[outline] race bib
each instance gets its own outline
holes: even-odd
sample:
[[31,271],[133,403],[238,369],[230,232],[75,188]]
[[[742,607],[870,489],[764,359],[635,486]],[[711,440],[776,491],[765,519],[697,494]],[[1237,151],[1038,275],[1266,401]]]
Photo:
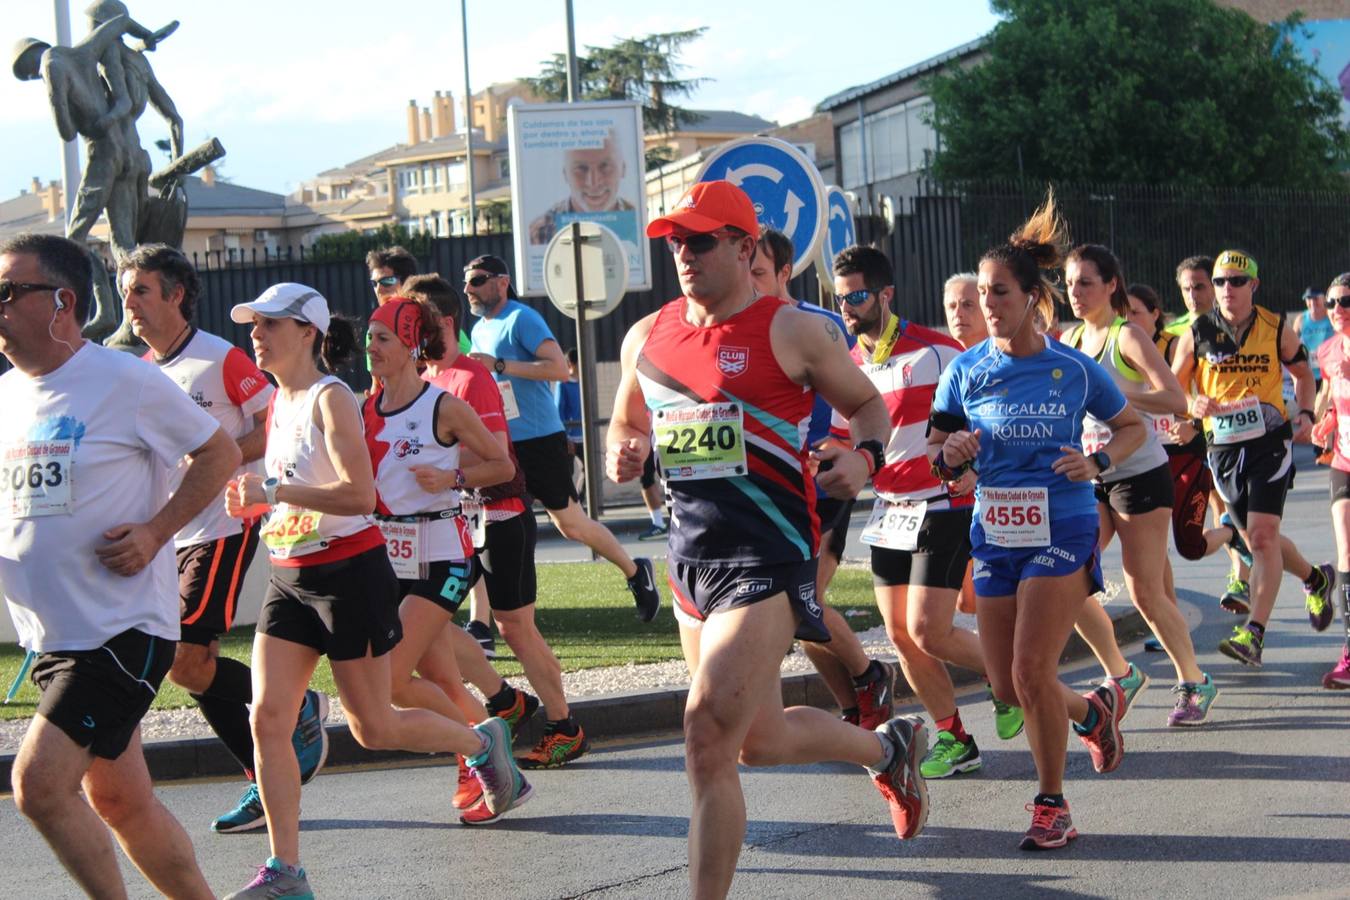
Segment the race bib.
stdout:
[[693,480],[747,475],[746,454],[744,440],[743,407],[737,402],[720,402],[696,405],[688,408],[656,411],[653,418],[656,446],[664,476],[669,480]]
[[503,380],[497,382],[501,395],[505,417],[508,421],[519,418],[520,412],[514,393],[513,383],[508,380]]
[[486,546],[486,534],[487,514],[484,506],[480,501],[471,498],[466,494],[461,496],[461,515],[465,518],[474,548],[481,549]]
[[1109,427],[1094,419],[1085,419],[1083,429],[1081,441],[1084,455],[1090,455],[1102,449],[1111,439],[1112,433]]
[[1266,433],[1259,397],[1248,395],[1240,400],[1222,405],[1219,412],[1206,419],[1207,425],[1213,436],[1213,443],[1217,445],[1231,444],[1261,437]]
[[1004,547],[1037,547],[1050,545],[1050,533],[1048,503],[1048,491],[1047,487],[1001,488],[987,487],[980,490],[981,522],[987,540],[992,544]]
[[1147,424],[1149,424],[1160,443],[1165,444],[1173,444],[1177,443],[1172,431],[1177,427],[1177,418],[1169,414],[1153,414],[1140,412]]
[[423,560],[425,556],[425,530],[421,521],[404,522],[388,521],[376,522],[385,538],[388,555],[395,574],[401,580],[417,580],[424,577]]
[[306,554],[320,549],[322,538],[318,528],[324,514],[283,503],[275,506],[261,534],[261,538],[273,556],[284,558]]
[[74,441],[69,439],[52,439],[41,441],[19,441],[5,447],[0,465],[0,508],[5,509],[9,518],[24,518],[68,514],[72,513],[72,468]]
[[918,535],[926,512],[927,501],[891,501],[878,497],[875,502],[872,513],[860,537],[861,543],[895,550],[916,551]]

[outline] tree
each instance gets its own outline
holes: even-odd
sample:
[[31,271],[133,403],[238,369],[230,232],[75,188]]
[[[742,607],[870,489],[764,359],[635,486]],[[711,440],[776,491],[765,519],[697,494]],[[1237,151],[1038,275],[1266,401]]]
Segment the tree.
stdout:
[[[611,47],[588,46],[585,53],[577,57],[578,73],[577,96],[579,100],[636,100],[642,103],[644,128],[647,133],[667,133],[682,125],[698,122],[699,115],[670,102],[669,98],[689,96],[706,78],[683,79],[676,76],[684,67],[677,59],[682,48],[705,33],[706,26],[690,30],[650,34],[644,37],[622,39]],[[543,63],[538,77],[524,79],[535,93],[546,100],[561,101],[567,98],[567,60],[565,54],[555,54]],[[648,159],[649,169],[654,160]]]
[[1347,189],[1350,185],[1337,169],[1350,161],[1350,137],[1340,120],[1340,97],[1286,39],[1299,20],[1266,26],[1240,11],[1219,8],[1210,0],[1131,0],[1127,4],[1094,0],[990,0],[1004,19],[987,38],[987,59],[972,67],[942,74],[930,80],[934,123],[942,144],[933,169],[938,178],[1025,177],[1034,180]]
[[362,260],[370,250],[387,248],[393,246],[402,246],[416,256],[426,256],[430,253],[431,236],[423,232],[413,233],[403,225],[383,224],[380,228],[369,233],[354,231],[325,234],[316,238],[310,251],[310,258],[315,262]]

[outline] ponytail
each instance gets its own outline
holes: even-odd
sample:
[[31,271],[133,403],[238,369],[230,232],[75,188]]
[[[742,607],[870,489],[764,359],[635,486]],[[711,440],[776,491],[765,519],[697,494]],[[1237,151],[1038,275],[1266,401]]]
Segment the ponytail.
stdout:
[[1068,244],[1068,230],[1056,206],[1053,188],[1047,190],[1046,200],[1020,228],[1010,235],[1007,242],[990,249],[981,257],[981,263],[987,260],[1006,266],[1024,292],[1037,294],[1037,312],[1047,325],[1054,320],[1056,302],[1061,299],[1060,292],[1048,273],[1063,266],[1065,249]]

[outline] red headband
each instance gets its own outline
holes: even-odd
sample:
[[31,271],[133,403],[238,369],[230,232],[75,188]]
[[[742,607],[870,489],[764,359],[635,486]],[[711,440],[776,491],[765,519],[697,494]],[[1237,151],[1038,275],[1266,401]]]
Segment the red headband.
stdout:
[[378,307],[370,317],[371,324],[378,323],[389,329],[406,348],[416,351],[420,348],[422,334],[422,320],[421,311],[416,302],[404,297],[394,297]]

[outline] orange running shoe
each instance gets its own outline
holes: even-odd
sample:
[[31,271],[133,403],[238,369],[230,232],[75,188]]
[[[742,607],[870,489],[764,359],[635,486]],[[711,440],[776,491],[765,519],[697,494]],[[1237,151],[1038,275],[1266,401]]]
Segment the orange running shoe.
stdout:
[[863,687],[855,689],[856,702],[859,713],[857,724],[866,730],[875,730],[893,716],[893,702],[896,673],[895,668],[884,662],[876,661],[882,670],[882,675],[876,680]]
[[517,758],[517,764],[522,769],[559,768],[585,754],[590,748],[583,729],[578,723],[575,735],[565,735],[554,729],[551,723],[537,745],[522,757]]
[[516,809],[531,798],[533,791],[532,786],[522,779],[521,783],[514,798],[507,807],[494,814],[488,807],[485,797],[471,808],[463,812],[459,819],[461,824],[471,826],[489,824],[508,812]]
[[894,828],[900,840],[909,840],[920,834],[926,822],[929,804],[926,783],[920,771],[920,762],[927,753],[927,735],[923,727],[923,720],[917,716],[897,716],[877,728],[876,732],[893,746],[892,761],[884,771],[868,770],[876,787],[888,803]]
[[458,773],[457,788],[452,803],[454,808],[460,810],[467,810],[478,804],[483,795],[482,786],[465,761],[464,757],[461,753],[458,757]]
[[1067,801],[1063,807],[1059,807],[1040,804],[1028,804],[1025,808],[1033,813],[1031,826],[1025,834],[1020,845],[1021,850],[1046,850],[1064,847],[1071,840],[1077,838],[1078,833],[1073,825]]
[[513,689],[513,700],[510,706],[498,708],[488,702],[488,713],[504,720],[509,727],[513,738],[538,709],[540,705],[538,698],[526,691],[519,689]]

